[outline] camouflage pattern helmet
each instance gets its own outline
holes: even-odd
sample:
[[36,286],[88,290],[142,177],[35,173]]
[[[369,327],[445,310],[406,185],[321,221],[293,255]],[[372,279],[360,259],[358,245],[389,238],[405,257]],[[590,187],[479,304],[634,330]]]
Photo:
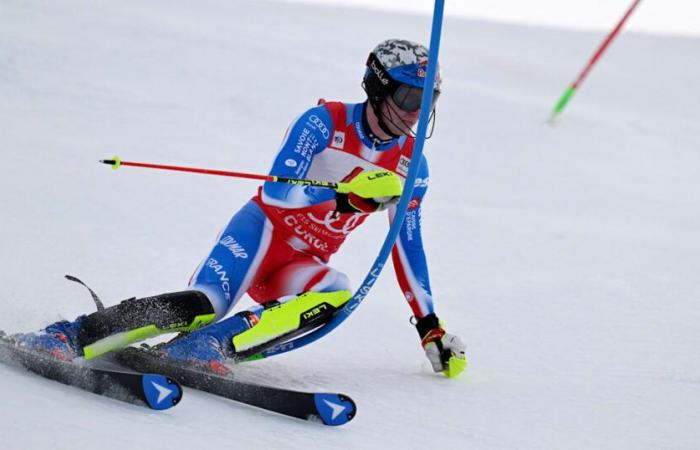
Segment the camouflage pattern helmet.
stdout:
[[[390,78],[399,83],[403,83],[423,89],[427,68],[429,50],[425,46],[408,40],[392,39],[388,39],[378,44],[372,51],[368,60],[365,76],[365,80],[374,74],[381,77],[376,68],[371,65],[373,61],[380,63],[385,72],[389,75]],[[438,71],[434,86],[435,91],[440,91],[441,80],[438,67]]]

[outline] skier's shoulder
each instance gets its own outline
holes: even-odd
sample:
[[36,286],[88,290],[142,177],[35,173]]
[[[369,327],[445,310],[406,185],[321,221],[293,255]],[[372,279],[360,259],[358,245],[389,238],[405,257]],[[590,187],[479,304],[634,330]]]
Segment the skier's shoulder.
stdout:
[[323,135],[324,138],[328,138],[335,130],[345,128],[352,121],[355,114],[355,109],[359,104],[336,101],[327,101],[322,98],[317,101],[317,105],[308,109],[297,118],[296,123],[319,130]]
[[316,106],[326,108],[330,116],[335,124],[345,124],[352,120],[355,114],[355,108],[361,104],[355,103],[350,103],[339,101],[329,101],[323,98],[319,98]]
[[319,98],[317,101],[317,106],[322,106],[326,108],[330,111],[335,111],[339,109],[345,109],[348,107],[352,107],[356,104],[343,102],[341,101],[327,100],[324,98]]
[[308,133],[315,135],[319,142],[327,144],[334,127],[334,121],[328,109],[325,105],[319,104],[304,111],[293,120],[290,126],[292,135],[299,134],[300,138],[305,140]]

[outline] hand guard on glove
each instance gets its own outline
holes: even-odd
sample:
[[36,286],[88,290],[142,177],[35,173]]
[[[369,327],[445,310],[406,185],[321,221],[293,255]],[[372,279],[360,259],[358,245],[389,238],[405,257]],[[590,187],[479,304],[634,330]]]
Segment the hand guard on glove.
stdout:
[[386,170],[363,171],[362,167],[357,167],[343,179],[336,191],[336,210],[341,213],[369,213],[384,210],[397,203],[402,192],[402,185],[398,176],[393,172]]
[[447,333],[443,328],[437,316],[433,313],[422,318],[417,321],[416,327],[422,340],[422,345],[427,357],[430,361],[435,372],[442,372],[449,378],[455,377],[465,370],[467,363],[465,353],[465,346],[458,336]]

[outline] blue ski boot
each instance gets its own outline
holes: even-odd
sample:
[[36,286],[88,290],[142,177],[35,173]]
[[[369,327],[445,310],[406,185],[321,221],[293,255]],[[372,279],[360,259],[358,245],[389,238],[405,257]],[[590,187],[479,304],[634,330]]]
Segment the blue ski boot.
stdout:
[[78,342],[78,333],[80,329],[81,323],[85,316],[80,316],[74,322],[64,321],[60,321],[48,326],[43,330],[33,333],[17,334],[10,337],[21,347],[48,354],[60,360],[69,361],[82,356],[82,349]]
[[202,328],[171,341],[159,349],[161,354],[175,360],[183,361],[209,371],[222,375],[229,374],[229,370],[225,365],[226,359],[233,356],[232,337],[248,329],[254,324],[256,319],[255,315],[248,311],[242,311],[227,319],[215,324]]

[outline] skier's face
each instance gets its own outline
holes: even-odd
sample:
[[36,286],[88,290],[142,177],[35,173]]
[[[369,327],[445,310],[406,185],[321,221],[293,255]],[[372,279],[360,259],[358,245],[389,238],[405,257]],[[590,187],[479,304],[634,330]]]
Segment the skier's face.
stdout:
[[420,115],[420,109],[413,111],[404,111],[399,107],[390,95],[381,105],[381,111],[384,117],[384,121],[392,133],[396,135],[408,135],[417,122]]

